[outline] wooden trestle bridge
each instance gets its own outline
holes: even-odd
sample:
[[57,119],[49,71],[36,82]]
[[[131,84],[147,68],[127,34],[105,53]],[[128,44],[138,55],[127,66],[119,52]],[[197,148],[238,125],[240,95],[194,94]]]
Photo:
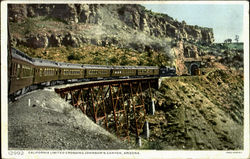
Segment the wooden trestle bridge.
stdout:
[[153,97],[152,92],[152,88],[158,89],[158,85],[159,78],[142,78],[126,79],[122,79],[99,81],[93,81],[75,84],[62,88],[55,88],[55,91],[63,98],[77,108],[80,108],[84,114],[91,118],[94,122],[101,125],[111,132],[116,134],[120,139],[125,139],[130,140],[130,135],[131,133],[135,134],[138,139],[143,131],[143,127],[146,119],[146,115],[151,107],[154,103],[151,105],[145,105],[145,100],[150,100],[151,103]]

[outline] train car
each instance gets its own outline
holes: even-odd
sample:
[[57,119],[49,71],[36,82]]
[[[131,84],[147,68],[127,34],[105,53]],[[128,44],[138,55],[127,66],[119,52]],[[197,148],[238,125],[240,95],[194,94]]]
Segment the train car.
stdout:
[[83,65],[79,64],[75,64],[59,62],[58,65],[60,67],[59,74],[59,78],[57,79],[62,80],[69,80],[73,79],[71,80],[78,79],[83,79],[85,75],[85,68],[84,70]]
[[88,79],[89,78],[93,78],[97,79],[110,77],[111,75],[111,67],[107,66],[93,65],[84,65],[83,67],[85,70],[85,75],[84,77]]
[[36,84],[49,83],[49,82],[58,80],[59,76],[59,67],[57,62],[47,60],[43,59],[34,58],[33,61],[35,67],[34,78],[34,84]]
[[153,76],[154,74],[154,70],[158,68],[159,67],[151,66],[137,66],[137,75],[140,76]]
[[120,78],[132,76],[136,76],[136,71],[137,71],[136,67],[132,66],[113,66],[111,72],[111,77],[120,77]]
[[33,84],[34,72],[34,65],[31,57],[28,56],[22,52],[12,48],[11,51],[12,54],[11,65],[10,75],[9,94],[14,94],[12,93],[19,91],[17,90],[22,90],[29,86]]
[[159,67],[155,67],[151,68],[153,69],[153,75],[155,76],[159,76]]

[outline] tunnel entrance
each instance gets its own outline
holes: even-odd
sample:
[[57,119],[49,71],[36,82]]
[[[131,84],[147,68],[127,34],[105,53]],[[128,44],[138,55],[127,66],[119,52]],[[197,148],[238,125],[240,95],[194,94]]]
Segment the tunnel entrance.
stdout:
[[191,75],[199,75],[199,69],[198,65],[194,64],[192,65],[191,66]]

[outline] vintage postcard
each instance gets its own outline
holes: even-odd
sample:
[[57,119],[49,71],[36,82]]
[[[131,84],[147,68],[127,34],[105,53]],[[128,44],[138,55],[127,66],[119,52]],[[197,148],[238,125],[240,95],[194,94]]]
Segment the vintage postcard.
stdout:
[[1,145],[2,158],[154,158],[249,158],[249,2],[245,1],[69,1],[35,1],[7,0],[1,2]]

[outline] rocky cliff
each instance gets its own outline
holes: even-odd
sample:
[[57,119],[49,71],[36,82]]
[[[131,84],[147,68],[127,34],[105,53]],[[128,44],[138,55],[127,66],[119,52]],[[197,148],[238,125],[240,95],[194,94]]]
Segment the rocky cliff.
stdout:
[[[22,44],[36,48],[66,45],[64,46],[70,45],[74,47],[78,47],[85,43],[90,43],[98,45],[107,45],[114,44],[122,47],[131,46],[136,49],[147,50],[147,45],[152,46],[152,41],[156,41],[163,38],[167,38],[197,42],[209,44],[214,41],[213,32],[211,28],[203,28],[201,27],[188,25],[184,22],[179,22],[165,14],[154,13],[145,9],[143,6],[134,4],[135,5],[125,4],[21,4],[13,4],[9,6],[9,17],[11,24],[22,26],[27,28],[25,35],[18,28],[13,28],[12,32],[14,44]],[[57,22],[59,26],[53,26],[52,21]],[[128,44],[134,41],[140,41],[141,43]],[[129,34],[134,34],[134,36],[128,35]],[[158,50],[153,46],[154,50]],[[32,21],[33,20],[36,20],[40,22]]]

